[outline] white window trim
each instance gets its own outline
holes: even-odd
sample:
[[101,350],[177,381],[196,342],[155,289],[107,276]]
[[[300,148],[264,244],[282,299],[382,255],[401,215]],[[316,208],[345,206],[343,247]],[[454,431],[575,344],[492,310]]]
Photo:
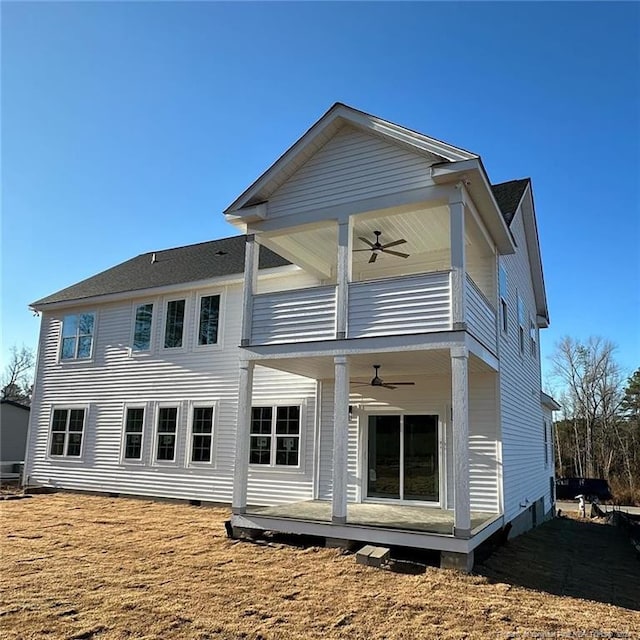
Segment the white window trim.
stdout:
[[[48,428],[49,432],[47,440],[47,448],[46,457],[48,461],[84,462],[85,446],[90,405],[88,404],[78,404],[68,403],[66,404],[55,404],[51,406],[50,414],[48,424]],[[65,454],[59,455],[51,455],[51,448],[53,437],[53,433],[52,429],[54,412],[56,410],[77,410],[79,409],[84,410],[84,415],[80,454],[79,456],[69,456]],[[68,445],[68,436],[69,432],[67,428],[65,441],[65,450]],[[67,418],[67,427],[68,423],[69,415]]]
[[[142,466],[145,465],[145,445],[149,413],[150,413],[148,403],[142,402],[130,402],[124,403],[121,423],[122,425],[122,433],[120,457],[120,463],[124,465]],[[144,413],[143,418],[141,445],[141,455],[140,459],[125,458],[126,446],[126,421],[128,409],[143,409]]]
[[[218,401],[189,401],[188,410],[187,444],[185,455],[185,466],[197,468],[216,468],[218,407]],[[193,433],[194,410],[198,408],[210,408],[213,407],[211,441],[211,458],[209,462],[192,461],[193,441],[194,431]]]
[[[153,448],[152,455],[153,465],[162,467],[166,466],[173,467],[177,466],[180,458],[178,449],[181,424],[182,417],[183,405],[181,401],[163,401],[156,404],[154,414],[153,442],[152,444]],[[176,408],[177,412],[176,417],[176,425],[174,451],[174,456],[172,460],[159,460],[157,456],[158,450],[159,424],[160,410],[164,408]]]
[[528,316],[526,306],[523,299],[518,291],[516,293],[516,308],[518,332],[518,350],[521,358],[524,358],[527,350],[528,336],[529,333],[528,328],[525,323]]
[[[72,366],[82,364],[93,363],[95,356],[96,337],[98,332],[99,314],[98,310],[89,309],[80,311],[68,312],[63,312],[59,320],[59,341],[57,353],[57,363],[66,366]],[[74,315],[81,315],[83,314],[93,314],[94,318],[93,332],[92,336],[91,353],[89,357],[83,358],[74,358],[62,359],[63,341],[63,334],[64,320],[65,316]]]
[[[157,299],[137,300],[131,304],[131,311],[132,317],[131,322],[131,329],[129,343],[129,355],[134,358],[147,357],[153,353],[157,338],[156,331],[158,324],[158,311],[162,306]],[[137,308],[147,304],[153,304],[152,319],[150,333],[150,342],[149,349],[143,350],[134,350],[134,344],[135,332]]]
[[[508,300],[508,275],[506,270],[503,265],[498,265],[498,287],[499,309],[499,316],[500,330],[503,335],[508,335],[508,311],[509,307]],[[503,297],[500,285],[500,274],[501,270],[504,274],[505,286],[506,290]]]
[[[225,305],[226,299],[226,288],[217,288],[215,289],[198,291],[196,295],[193,326],[194,328],[192,340],[193,348],[196,350],[214,351],[223,349],[224,334],[223,334]],[[217,342],[214,344],[202,345],[198,344],[200,327],[200,310],[202,297],[215,296],[219,296],[219,306],[218,321]]]
[[[538,330],[534,319],[530,317],[529,336],[529,340],[530,354],[535,361],[538,357]],[[531,336],[533,331],[533,337]]]
[[[189,292],[185,292],[181,294],[163,298],[162,309],[161,332],[159,339],[159,351],[166,353],[178,353],[186,351],[189,343],[189,324],[191,300],[192,296]],[[182,300],[185,302],[183,324],[182,345],[179,347],[165,347],[166,332],[167,326],[167,313],[169,303]]]
[[[256,464],[249,463],[249,469],[256,472],[263,471],[271,473],[287,473],[299,475],[305,473],[304,462],[305,440],[307,409],[307,399],[297,399],[270,401],[262,401],[255,399],[252,403],[252,407],[273,407],[272,422],[270,460],[270,464]],[[275,465],[276,447],[276,435],[275,431],[276,417],[276,409],[283,406],[300,406],[300,419],[299,424],[300,428],[299,439],[299,448],[298,465]],[[253,434],[249,433],[249,438],[258,434]]]

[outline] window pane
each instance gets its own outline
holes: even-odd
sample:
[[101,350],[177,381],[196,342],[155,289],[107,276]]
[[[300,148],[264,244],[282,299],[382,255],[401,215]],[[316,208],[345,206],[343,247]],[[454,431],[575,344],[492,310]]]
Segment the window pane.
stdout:
[[143,430],[144,412],[144,408],[128,408],[126,418],[125,431],[128,433],[141,433]]
[[63,322],[63,326],[62,335],[64,338],[69,337],[74,337],[77,335],[78,323],[78,315],[69,315],[64,317]]
[[202,297],[201,301],[198,344],[201,345],[216,344],[218,339],[218,324],[220,295]]
[[151,330],[153,310],[153,303],[148,303],[150,304],[139,305],[136,310],[135,326],[134,330],[133,349],[137,351],[149,349],[151,340]]
[[66,431],[67,409],[59,409],[53,411],[52,427],[52,431]]
[[298,466],[299,438],[294,436],[292,437],[277,437],[276,442],[276,464],[279,465]]
[[168,302],[167,309],[165,339],[164,344],[165,348],[177,348],[182,346],[184,318],[185,304],[185,300],[177,300]]
[[69,431],[77,431],[81,432],[83,430],[84,414],[84,409],[74,409],[70,410],[69,425]]
[[272,412],[272,407],[253,407],[252,410],[251,433],[260,434],[271,434]]
[[94,314],[90,313],[80,315],[79,326],[79,335],[93,335],[94,319]]
[[505,269],[501,266],[499,269],[499,289],[500,295],[503,299],[507,300],[507,278]]
[[198,407],[194,408],[193,419],[193,433],[212,433],[213,411],[213,407]]
[[63,455],[64,451],[64,444],[65,434],[59,432],[52,434],[51,447],[51,455]]
[[69,434],[69,438],[68,442],[67,453],[68,456],[80,456],[81,451],[82,433],[73,432]]
[[142,434],[138,433],[129,433],[126,435],[125,448],[125,459],[141,459],[141,454]]
[[175,433],[177,424],[177,407],[166,407],[160,409],[158,421],[158,432],[169,433]]
[[157,460],[164,460],[173,461],[174,457],[175,447],[175,435],[166,435],[160,434],[158,437],[158,443]]
[[250,440],[250,464],[270,464],[271,436],[252,436]]
[[211,442],[212,438],[211,435],[193,435],[192,460],[194,462],[211,462]]
[[288,407],[277,407],[276,422],[276,433],[281,434],[299,434],[300,406],[290,406]]
[[62,345],[62,359],[71,359],[75,358],[76,338],[74,337],[67,338],[63,338]]
[[78,351],[77,358],[87,358],[91,356],[92,337],[89,336],[79,337],[78,347]]

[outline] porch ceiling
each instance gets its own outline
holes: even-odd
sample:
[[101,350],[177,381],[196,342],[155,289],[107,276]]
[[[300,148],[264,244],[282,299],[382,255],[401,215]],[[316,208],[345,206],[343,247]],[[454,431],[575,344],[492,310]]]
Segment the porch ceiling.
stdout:
[[[451,376],[451,361],[449,351],[444,349],[439,350],[387,352],[350,355],[348,358],[350,366],[350,380],[370,380],[373,376],[373,364],[381,365],[380,375],[383,379],[400,381],[418,376],[441,375]],[[271,359],[263,361],[256,361],[259,365],[315,379],[332,379],[334,375],[334,364],[332,356],[319,356],[315,357]],[[469,354],[469,373],[496,372],[474,355]]]

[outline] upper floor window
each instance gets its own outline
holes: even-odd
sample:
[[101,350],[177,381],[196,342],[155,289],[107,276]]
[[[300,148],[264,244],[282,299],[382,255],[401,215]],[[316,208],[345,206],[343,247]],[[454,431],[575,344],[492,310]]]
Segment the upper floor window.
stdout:
[[134,460],[139,462],[142,458],[142,445],[144,421],[144,407],[127,407],[126,411],[125,422],[124,459],[129,461]]
[[213,418],[214,414],[214,409],[211,405],[204,407],[193,407],[191,447],[191,462],[201,462],[210,463],[212,459]]
[[151,346],[151,333],[153,313],[153,303],[144,303],[136,306],[134,331],[133,342],[133,351],[148,351]]
[[50,455],[64,457],[80,457],[82,450],[82,443],[85,415],[85,409],[81,408],[75,409],[66,409],[54,409],[52,417]]
[[499,271],[499,283],[500,305],[501,327],[503,332],[507,333],[508,327],[508,309],[507,302],[508,298],[507,295],[507,276],[504,267],[500,266]]
[[252,414],[250,444],[250,463],[255,464],[275,466],[298,466],[300,449],[300,406],[252,407]]
[[177,419],[178,411],[177,407],[161,407],[158,412],[157,433],[157,442],[156,459],[159,461],[175,461],[176,449],[177,423]]
[[183,346],[184,319],[185,315],[185,299],[173,300],[167,303],[165,328],[164,345],[165,348],[178,348]]
[[198,345],[208,345],[217,344],[218,340],[219,317],[220,305],[220,295],[209,295],[200,297],[200,302],[198,332]]
[[524,303],[519,294],[517,297],[518,313],[519,335],[519,341],[520,351],[523,356],[525,352],[526,321],[527,316]]
[[83,313],[81,314],[72,314],[64,316],[63,320],[62,333],[61,360],[85,359],[90,358],[92,354],[92,350],[95,320],[95,313]]
[[530,331],[529,329],[530,337],[530,352],[532,357],[535,358],[537,357],[537,329],[532,319],[530,322]]
[[543,433],[544,455],[544,461],[545,467],[548,466],[549,456],[549,432],[547,420],[543,420]]

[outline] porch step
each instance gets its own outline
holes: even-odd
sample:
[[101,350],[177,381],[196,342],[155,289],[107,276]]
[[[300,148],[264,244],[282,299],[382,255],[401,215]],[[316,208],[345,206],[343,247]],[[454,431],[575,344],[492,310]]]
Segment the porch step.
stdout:
[[388,548],[370,545],[366,545],[356,553],[356,563],[376,567],[380,567],[388,561],[390,556],[390,549]]

